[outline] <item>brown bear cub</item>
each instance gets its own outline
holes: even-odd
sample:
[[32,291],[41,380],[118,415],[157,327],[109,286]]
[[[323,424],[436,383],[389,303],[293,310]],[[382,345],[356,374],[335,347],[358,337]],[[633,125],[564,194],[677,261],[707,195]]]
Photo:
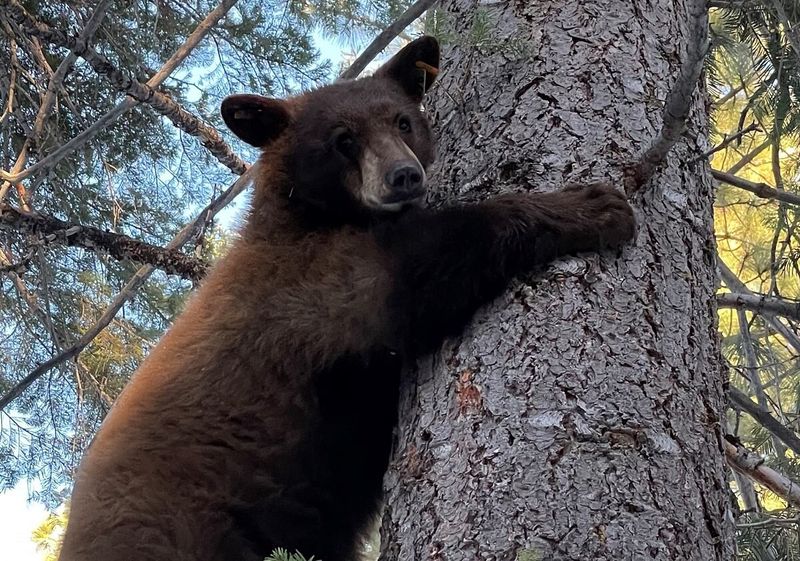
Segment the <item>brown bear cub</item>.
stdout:
[[330,85],[287,100],[235,94],[222,104],[223,119],[237,136],[264,151],[256,167],[253,205],[239,240],[211,271],[183,313],[140,368],[111,411],[84,458],[76,480],[61,561],[260,561],[278,546],[326,561],[357,560],[362,534],[377,513],[396,415],[397,386],[402,365],[437,347],[447,335],[458,334],[478,308],[499,294],[513,276],[562,255],[619,245],[633,236],[634,217],[622,194],[602,183],[548,194],[512,194],[476,205],[426,210],[423,206],[427,169],[434,159],[434,141],[420,104],[440,62],[436,40],[425,36],[407,46],[372,77]]

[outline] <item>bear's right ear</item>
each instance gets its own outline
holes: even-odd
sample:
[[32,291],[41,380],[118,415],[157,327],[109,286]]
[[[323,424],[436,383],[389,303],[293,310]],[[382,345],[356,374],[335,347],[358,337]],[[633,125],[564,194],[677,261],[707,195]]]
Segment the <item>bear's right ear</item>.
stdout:
[[225,98],[221,105],[221,112],[223,119],[227,126],[238,138],[256,147],[264,147],[277,138],[290,125],[291,117],[287,105],[283,100],[248,94],[237,94]]
[[433,36],[422,36],[407,45],[375,72],[375,76],[387,77],[396,81],[416,102],[421,102],[425,93],[433,83],[438,74],[440,58],[439,42]]

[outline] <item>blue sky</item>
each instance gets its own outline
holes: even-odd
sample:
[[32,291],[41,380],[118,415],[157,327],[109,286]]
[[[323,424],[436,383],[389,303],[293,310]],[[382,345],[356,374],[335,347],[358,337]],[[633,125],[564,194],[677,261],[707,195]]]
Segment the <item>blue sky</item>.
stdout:
[[31,539],[31,535],[34,529],[42,523],[47,517],[47,510],[40,504],[27,502],[28,490],[27,482],[22,481],[10,491],[0,494],[0,543],[2,547],[3,558],[12,561],[41,561],[43,554],[37,550]]

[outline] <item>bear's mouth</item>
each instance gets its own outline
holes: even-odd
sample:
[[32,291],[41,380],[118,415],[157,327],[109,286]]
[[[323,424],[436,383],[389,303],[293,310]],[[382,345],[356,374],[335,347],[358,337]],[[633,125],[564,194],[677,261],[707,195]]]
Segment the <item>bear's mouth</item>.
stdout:
[[420,207],[424,205],[426,192],[423,189],[421,193],[411,198],[407,196],[398,197],[396,196],[391,196],[380,200],[369,198],[362,200],[362,203],[368,208],[372,210],[386,212],[399,212],[406,209],[414,207]]
[[424,198],[427,190],[423,187],[412,192],[407,192],[393,193],[388,196],[383,198],[381,202],[382,205],[387,205],[404,204],[413,205],[421,203]]

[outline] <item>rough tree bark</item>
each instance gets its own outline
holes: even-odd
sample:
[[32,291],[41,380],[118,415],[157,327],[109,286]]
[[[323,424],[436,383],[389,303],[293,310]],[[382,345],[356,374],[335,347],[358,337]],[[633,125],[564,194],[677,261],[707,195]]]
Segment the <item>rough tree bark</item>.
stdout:
[[[729,560],[733,549],[720,430],[724,386],[717,349],[711,182],[707,165],[695,157],[706,151],[704,98],[697,93],[687,135],[672,151],[665,166],[633,201],[640,225],[636,242],[619,253],[566,259],[520,282],[478,316],[469,331],[422,365],[402,389],[401,421],[395,458],[386,479],[387,497],[382,533],[381,560],[428,560]],[[659,132],[664,99],[677,75],[686,43],[686,6],[684,0],[558,0],[499,2],[446,0],[439,5],[461,40],[445,49],[442,73],[428,106],[440,139],[440,159],[433,183],[437,200],[476,200],[507,190],[556,188],[568,182],[607,178],[621,185],[624,164],[637,158]],[[492,31],[488,41],[467,40],[477,15]]]

